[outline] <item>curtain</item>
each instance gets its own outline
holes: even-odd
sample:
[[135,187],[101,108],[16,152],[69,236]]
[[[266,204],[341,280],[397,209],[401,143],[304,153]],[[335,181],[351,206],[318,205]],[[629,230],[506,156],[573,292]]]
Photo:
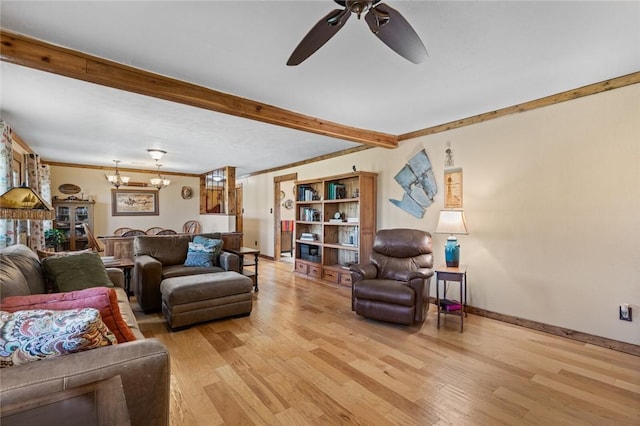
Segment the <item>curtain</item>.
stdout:
[[[51,179],[50,166],[41,164],[40,169],[39,178],[41,191],[40,192],[41,197],[48,203],[51,205],[52,204],[51,185]],[[53,228],[53,221],[47,220],[43,222],[43,231],[49,230]]]
[[[27,174],[27,182],[29,187],[42,196],[42,183],[40,178],[41,172],[40,157],[36,154],[24,154],[24,161],[25,167]],[[28,235],[28,240],[27,245],[34,250],[45,250],[44,228],[43,221],[39,220],[30,220],[27,225],[29,230]]]
[[[0,121],[1,140],[0,141],[0,194],[4,193],[13,186],[12,171],[13,151],[12,134],[12,130],[4,121]],[[13,226],[13,221],[5,219],[0,219],[0,248],[3,248],[16,242],[15,241]]]

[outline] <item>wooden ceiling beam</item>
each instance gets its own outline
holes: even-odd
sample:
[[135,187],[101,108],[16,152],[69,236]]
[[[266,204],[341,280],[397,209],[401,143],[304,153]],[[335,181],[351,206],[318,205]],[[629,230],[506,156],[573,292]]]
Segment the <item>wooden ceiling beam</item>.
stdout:
[[289,128],[355,142],[370,146],[393,148],[398,147],[398,137],[394,135],[344,125],[320,119],[182,81],[135,68],[73,50],[54,45],[35,39],[0,29],[1,46],[0,60],[11,63],[88,82],[209,110]]

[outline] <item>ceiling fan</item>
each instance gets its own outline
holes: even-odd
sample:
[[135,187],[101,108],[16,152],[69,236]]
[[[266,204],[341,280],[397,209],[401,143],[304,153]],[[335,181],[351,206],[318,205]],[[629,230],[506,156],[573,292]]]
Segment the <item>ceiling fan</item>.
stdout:
[[344,9],[334,9],[319,21],[315,25],[300,42],[289,58],[287,65],[292,66],[300,64],[320,48],[341,29],[354,12],[360,20],[361,15],[366,12],[365,20],[373,33],[384,43],[399,55],[416,64],[422,62],[427,56],[426,48],[415,31],[402,15],[396,10],[378,0],[367,1],[353,0],[339,1],[341,0],[333,0],[338,4],[344,7]]

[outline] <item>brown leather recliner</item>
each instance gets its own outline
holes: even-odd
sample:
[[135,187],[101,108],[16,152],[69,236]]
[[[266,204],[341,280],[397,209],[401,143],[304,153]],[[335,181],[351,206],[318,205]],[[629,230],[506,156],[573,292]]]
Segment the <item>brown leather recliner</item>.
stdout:
[[389,229],[378,231],[374,241],[369,264],[351,265],[350,270],[352,281],[352,308],[357,314],[368,318],[407,325],[422,323],[425,319],[428,309],[430,280],[433,273],[433,261],[431,236],[428,232],[410,229]]

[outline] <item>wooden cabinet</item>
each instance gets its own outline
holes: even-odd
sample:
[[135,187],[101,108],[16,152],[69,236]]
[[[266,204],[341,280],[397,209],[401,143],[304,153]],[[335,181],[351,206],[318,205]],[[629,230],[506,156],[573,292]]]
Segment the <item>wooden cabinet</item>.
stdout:
[[319,278],[338,284],[351,286],[351,278],[347,268],[352,264],[368,260],[376,230],[377,174],[368,172],[352,173],[296,182],[296,224],[295,229],[296,249],[295,272]]
[[95,201],[79,200],[54,200],[53,205],[55,212],[54,228],[59,229],[65,233],[66,240],[63,246],[63,250],[80,250],[88,248],[88,240],[82,224],[87,224],[92,231],[93,229],[93,221]]

